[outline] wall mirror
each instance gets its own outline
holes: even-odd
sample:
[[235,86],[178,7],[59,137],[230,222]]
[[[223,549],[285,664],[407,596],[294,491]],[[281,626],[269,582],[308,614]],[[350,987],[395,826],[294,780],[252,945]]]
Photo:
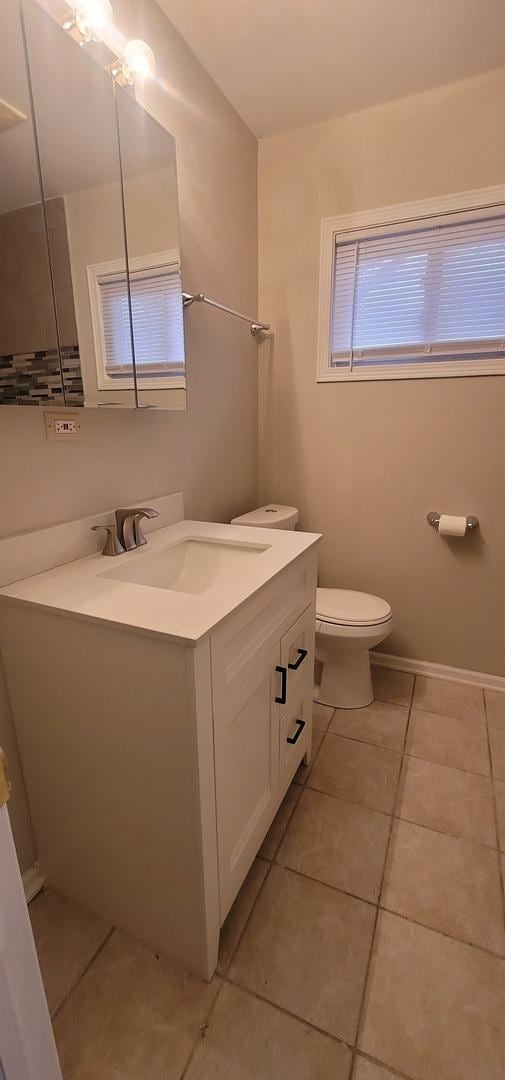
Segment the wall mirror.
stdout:
[[[186,390],[175,140],[135,99],[133,88],[118,88],[108,69],[100,64],[86,47],[81,48],[35,0],[22,0],[18,13],[24,28],[26,69],[24,64],[21,35],[18,62],[31,89],[32,115],[28,98],[26,132],[31,131],[35,189],[23,206],[39,205],[49,284],[48,295],[53,314],[53,341],[34,342],[33,352],[55,351],[61,385],[51,392],[36,402],[100,408],[186,408]],[[21,168],[19,154],[6,157],[11,188],[17,190],[15,174]],[[12,349],[1,345],[1,356],[17,356]],[[6,98],[16,105],[14,86]],[[40,189],[37,182],[37,153],[40,169]]]
[[[17,5],[6,3],[1,15],[2,31],[0,35],[0,182],[0,405],[64,405],[63,380],[55,317],[55,308],[37,164],[37,156],[30,107],[30,96],[24,54],[22,32]],[[56,220],[52,216],[54,207],[47,207],[51,226],[57,232]],[[76,327],[71,327],[70,336],[74,342]],[[79,399],[82,404],[82,386]]]
[[120,142],[130,290],[137,394],[140,407],[163,407],[164,401],[174,408],[185,408],[185,374],[184,333],[175,139],[143,109],[128,90],[116,87],[117,122]]

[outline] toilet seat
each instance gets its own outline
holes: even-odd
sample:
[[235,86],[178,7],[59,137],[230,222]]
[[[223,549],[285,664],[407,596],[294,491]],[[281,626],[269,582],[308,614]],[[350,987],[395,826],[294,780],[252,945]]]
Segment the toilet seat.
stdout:
[[374,595],[352,590],[347,590],[327,588],[317,588],[316,617],[320,622],[338,626],[360,627],[375,626],[390,621],[392,614],[391,606],[383,599]]

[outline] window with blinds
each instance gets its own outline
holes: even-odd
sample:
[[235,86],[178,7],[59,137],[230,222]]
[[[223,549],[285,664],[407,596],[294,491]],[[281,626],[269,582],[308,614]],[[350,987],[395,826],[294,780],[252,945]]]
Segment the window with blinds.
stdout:
[[477,374],[505,370],[505,216],[483,217],[448,223],[446,214],[442,225],[420,223],[419,227],[372,229],[371,235],[353,239],[336,235],[334,246],[330,368],[349,377],[403,377],[438,374]]
[[[134,348],[137,379],[184,375],[184,337],[182,292],[179,268],[175,266],[130,271],[130,287]],[[97,279],[100,300],[105,372],[111,378],[120,378],[132,373],[132,346],[127,281],[124,272],[114,275],[103,275]]]

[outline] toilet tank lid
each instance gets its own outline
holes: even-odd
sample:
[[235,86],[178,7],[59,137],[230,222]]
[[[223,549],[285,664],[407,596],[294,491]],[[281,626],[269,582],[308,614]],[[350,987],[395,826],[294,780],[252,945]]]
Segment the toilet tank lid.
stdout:
[[316,606],[317,618],[323,621],[350,626],[363,626],[379,624],[388,620],[391,616],[391,607],[388,602],[377,596],[357,591],[327,588],[317,588]]
[[232,519],[231,524],[265,528],[286,528],[290,526],[294,526],[297,522],[299,517],[299,510],[295,507],[278,504],[268,504]]

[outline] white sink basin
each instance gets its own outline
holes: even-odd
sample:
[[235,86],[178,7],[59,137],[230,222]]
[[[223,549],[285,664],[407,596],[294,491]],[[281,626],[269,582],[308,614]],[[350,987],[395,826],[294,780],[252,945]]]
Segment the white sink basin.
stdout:
[[225,583],[231,576],[235,577],[246,571],[270,546],[237,541],[224,541],[199,537],[188,537],[176,543],[151,552],[145,548],[134,553],[126,563],[121,563],[123,556],[118,556],[118,565],[99,575],[103,578],[186,593],[198,594]]

